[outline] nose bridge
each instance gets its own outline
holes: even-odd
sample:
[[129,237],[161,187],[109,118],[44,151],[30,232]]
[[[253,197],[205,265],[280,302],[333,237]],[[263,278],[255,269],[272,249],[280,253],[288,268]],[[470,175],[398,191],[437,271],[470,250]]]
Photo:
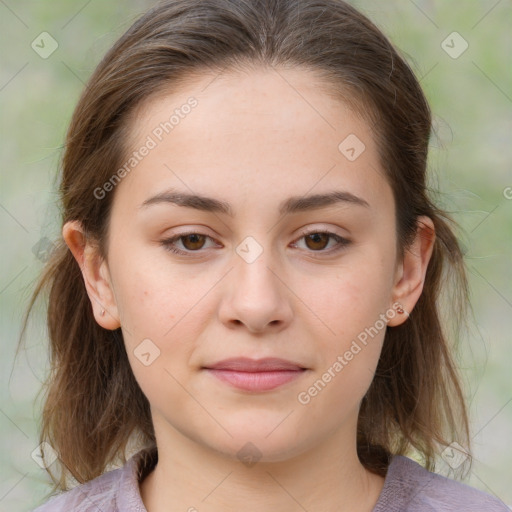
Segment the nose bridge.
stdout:
[[[269,268],[279,267],[279,263],[273,257],[273,251],[268,242],[261,243],[253,236],[247,236],[235,249],[237,256],[235,260],[234,278],[237,282],[239,286],[237,286],[245,297],[249,297],[254,295],[258,296],[262,293],[266,295],[267,300],[270,299],[269,295],[275,295],[279,293],[279,281]],[[271,239],[268,236],[266,240]]]
[[234,267],[227,284],[229,288],[223,299],[220,312],[222,321],[232,323],[243,323],[252,331],[262,330],[269,324],[278,324],[282,326],[290,321],[291,315],[291,308],[284,284],[275,274],[279,272],[280,265],[276,258],[274,258],[272,249],[265,247],[254,237],[248,236],[235,249]]

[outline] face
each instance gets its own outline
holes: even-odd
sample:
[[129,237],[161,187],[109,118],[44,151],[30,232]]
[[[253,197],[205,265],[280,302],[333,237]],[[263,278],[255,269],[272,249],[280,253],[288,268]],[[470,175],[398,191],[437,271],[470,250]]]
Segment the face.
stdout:
[[[284,460],[335,439],[354,440],[359,405],[373,378],[387,326],[401,322],[395,308],[400,279],[404,277],[403,263],[397,261],[393,193],[384,176],[370,127],[345,104],[322,91],[315,76],[307,70],[261,70],[244,73],[228,72],[219,77],[205,75],[174,93],[154,99],[139,111],[133,126],[132,149],[137,153],[115,190],[109,229],[108,255],[99,272],[108,284],[101,299],[108,313],[97,320],[108,328],[121,325],[129,360],[138,383],[150,402],[157,436],[173,431],[205,447],[233,456],[249,441],[255,445],[265,461]],[[279,358],[289,365],[260,367],[260,375],[217,363],[234,358]],[[402,296],[406,311],[414,306]]]

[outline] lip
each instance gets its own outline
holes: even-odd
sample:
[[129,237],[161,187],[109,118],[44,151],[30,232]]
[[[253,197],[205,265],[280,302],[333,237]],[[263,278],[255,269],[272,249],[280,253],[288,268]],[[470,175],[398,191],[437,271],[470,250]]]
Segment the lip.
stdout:
[[306,369],[299,364],[291,361],[278,358],[270,358],[254,359],[243,357],[238,358],[230,358],[204,367],[207,369],[228,370],[242,372],[264,372],[290,370],[299,370]]
[[300,377],[307,369],[294,362],[277,358],[267,358],[256,360],[248,358],[230,358],[202,368],[207,372],[223,382],[239,389],[256,392],[274,389]]

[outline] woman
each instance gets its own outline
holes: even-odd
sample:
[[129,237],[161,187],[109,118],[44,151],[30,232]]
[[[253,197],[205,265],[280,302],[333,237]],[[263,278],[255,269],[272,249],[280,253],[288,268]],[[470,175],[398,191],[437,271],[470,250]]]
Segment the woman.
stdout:
[[426,188],[426,163],[431,121],[429,106],[412,71],[382,33],[368,19],[340,0],[175,0],[162,3],[144,15],[113,45],[90,79],[71,120],[62,167],[63,236],[33,296],[49,288],[48,319],[52,364],[40,438],[58,457],[50,471],[57,490],[68,490],[70,476],[81,485],[48,501],[37,510],[167,511],[172,510],[330,510],[358,512],[457,510],[500,511],[508,509],[492,496],[431,472],[438,456],[457,469],[470,463],[467,413],[438,301],[449,271],[456,281],[452,305],[455,317],[467,299],[464,261],[449,218],[429,200]]

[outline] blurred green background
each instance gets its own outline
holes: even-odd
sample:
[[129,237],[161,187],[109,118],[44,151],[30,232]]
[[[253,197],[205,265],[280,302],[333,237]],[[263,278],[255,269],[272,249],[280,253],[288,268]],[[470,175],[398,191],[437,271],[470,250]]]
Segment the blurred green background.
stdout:
[[[389,0],[382,2],[363,0],[352,3],[377,23],[408,59],[424,87],[434,113],[437,136],[433,140],[430,160],[433,186],[441,188],[437,200],[452,213],[465,231],[463,238],[470,277],[474,316],[467,338],[463,340],[461,360],[471,412],[475,461],[468,484],[495,495],[512,507],[511,477],[512,383],[508,366],[512,361],[512,281],[511,277],[512,233],[511,111],[512,107],[511,52],[512,4],[508,1]],[[26,349],[14,360],[22,315],[37,276],[42,267],[42,250],[60,234],[56,189],[56,171],[67,125],[85,81],[108,48],[153,1],[55,0],[51,2],[0,0],[1,72],[0,76],[1,148],[0,222],[2,237],[2,273],[0,279],[1,350],[0,452],[2,457],[0,485],[0,511],[29,510],[36,506],[47,492],[47,475],[30,456],[38,444],[39,403],[34,401],[47,368],[44,304],[40,304],[27,336]],[[58,44],[57,50],[44,59],[30,46],[42,32],[48,32]],[[449,476],[448,466],[439,469]]]

